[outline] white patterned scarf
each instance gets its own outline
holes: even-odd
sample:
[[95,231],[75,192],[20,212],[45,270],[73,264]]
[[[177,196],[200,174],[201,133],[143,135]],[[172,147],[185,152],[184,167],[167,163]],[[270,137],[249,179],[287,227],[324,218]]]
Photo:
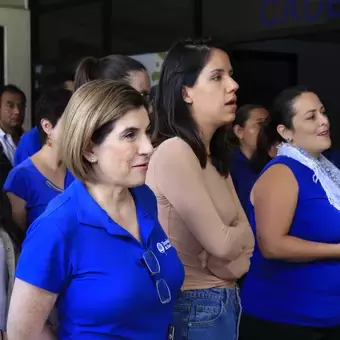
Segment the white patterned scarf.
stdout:
[[313,180],[316,184],[319,181],[322,187],[325,191],[329,202],[333,206],[338,210],[340,210],[340,170],[329,161],[325,156],[321,155],[317,159],[308,153],[288,143],[281,143],[278,147],[278,155],[286,156],[292,158],[301,163],[313,171]]

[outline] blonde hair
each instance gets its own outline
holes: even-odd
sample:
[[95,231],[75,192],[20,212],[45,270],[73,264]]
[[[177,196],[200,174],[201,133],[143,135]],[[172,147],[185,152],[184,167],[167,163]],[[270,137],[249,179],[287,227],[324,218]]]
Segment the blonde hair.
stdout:
[[80,87],[72,96],[66,108],[61,122],[63,135],[60,148],[61,158],[65,165],[72,173],[77,178],[83,182],[95,182],[96,178],[91,164],[85,157],[85,153],[90,150],[92,144],[101,144],[107,135],[113,130],[115,121],[124,116],[128,111],[145,106],[143,98],[141,94],[128,85],[109,80],[96,80],[87,83]]

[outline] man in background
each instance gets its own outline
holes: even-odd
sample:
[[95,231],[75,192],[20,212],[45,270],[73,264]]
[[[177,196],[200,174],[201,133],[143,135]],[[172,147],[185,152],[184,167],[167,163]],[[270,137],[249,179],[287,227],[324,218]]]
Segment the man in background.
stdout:
[[14,164],[14,154],[20,139],[23,133],[23,129],[22,126],[24,121],[26,108],[26,97],[23,91],[16,86],[11,84],[4,86],[0,93],[0,141],[2,148],[4,154],[12,165]]

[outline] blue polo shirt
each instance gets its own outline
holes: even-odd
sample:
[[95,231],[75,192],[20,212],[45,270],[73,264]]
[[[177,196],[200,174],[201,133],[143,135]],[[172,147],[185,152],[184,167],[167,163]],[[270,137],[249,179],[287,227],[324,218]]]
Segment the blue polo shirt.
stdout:
[[[46,210],[29,229],[19,261],[16,274],[17,278],[48,291],[58,294],[57,305],[59,316],[58,340],[70,339],[93,340],[101,339],[166,340],[168,326],[172,323],[172,315],[174,303],[184,280],[184,269],[175,249],[171,245],[165,233],[158,222],[156,197],[146,185],[130,189],[135,201],[138,222],[140,227],[141,243],[131,236],[127,231],[112,220],[108,215],[95,201],[80,181],[76,180],[69,188],[50,203]],[[150,249],[157,258],[160,266],[160,273],[152,276],[143,260],[143,254]],[[172,298],[169,304],[161,304],[156,287],[157,282],[163,278],[169,287]]]
[[[9,172],[8,176],[4,185],[3,190],[14,194],[26,202],[27,220],[29,225],[38,217],[39,217],[46,208],[49,202],[63,191],[63,190],[55,186],[40,172],[32,162],[31,158],[28,158]],[[66,189],[74,180],[73,175],[67,170],[63,187]]]
[[248,203],[250,195],[251,190],[257,179],[259,174],[254,172],[250,165],[249,159],[244,155],[239,148],[232,153],[231,158],[231,167],[230,172],[233,182],[236,191],[241,204],[247,216],[248,216]]
[[14,156],[14,165],[16,166],[18,165],[25,160],[33,155],[40,150],[42,146],[41,143],[38,128],[34,127],[23,135],[20,140],[17,146]]

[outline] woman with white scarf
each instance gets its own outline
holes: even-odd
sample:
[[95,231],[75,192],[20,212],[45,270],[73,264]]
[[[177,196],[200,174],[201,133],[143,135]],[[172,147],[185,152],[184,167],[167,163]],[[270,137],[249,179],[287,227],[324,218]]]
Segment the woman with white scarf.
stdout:
[[275,99],[273,109],[259,135],[260,142],[272,145],[279,141],[278,154],[265,168],[250,193],[249,216],[257,241],[249,272],[242,290],[243,313],[240,329],[240,340],[273,340],[331,340],[340,339],[340,171],[321,154],[331,146],[328,118],[323,105],[316,94],[304,88],[295,87],[284,91]]

